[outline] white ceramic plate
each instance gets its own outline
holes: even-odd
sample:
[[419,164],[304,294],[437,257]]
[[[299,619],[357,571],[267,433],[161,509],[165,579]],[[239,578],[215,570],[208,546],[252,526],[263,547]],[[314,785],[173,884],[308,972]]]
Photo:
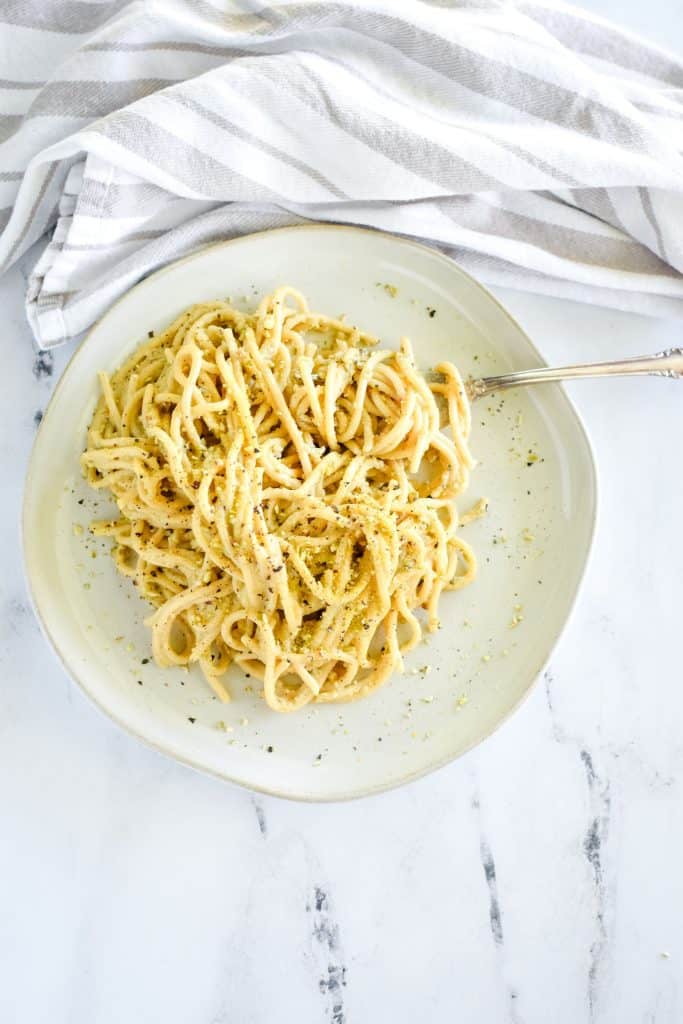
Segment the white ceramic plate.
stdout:
[[359,796],[405,783],[450,761],[489,735],[524,698],[550,655],[571,610],[590,550],[596,511],[595,467],[586,433],[568,397],[558,385],[513,392],[476,402],[471,446],[480,463],[473,477],[470,498],[489,497],[490,514],[466,528],[480,559],[480,574],[474,586],[444,596],[440,610],[443,628],[409,657],[406,674],[394,676],[380,692],[357,704],[315,706],[285,717],[269,710],[240,671],[230,678],[235,701],[222,706],[210,692],[198,671],[162,670],[153,665],[144,618],[149,611],[128,581],[118,577],[104,543],[93,541],[86,528],[92,517],[107,515],[106,507],[81,481],[78,460],[97,395],[96,371],[111,370],[152,331],[162,328],[190,303],[228,296],[245,307],[278,284],[291,283],[306,294],[313,307],[330,314],[342,313],[392,346],[407,333],[425,369],[444,357],[455,361],[464,374],[482,375],[541,364],[540,356],[521,328],[485,289],[439,253],[404,240],[353,228],[306,226],[253,235],[206,249],[159,272],[133,289],[105,315],[76,353],[58,385],[38,432],[27,478],[24,513],[25,562],[33,600],[44,630],[68,671],[102,710],[140,739],[190,765],[257,790],[297,799],[330,800]]

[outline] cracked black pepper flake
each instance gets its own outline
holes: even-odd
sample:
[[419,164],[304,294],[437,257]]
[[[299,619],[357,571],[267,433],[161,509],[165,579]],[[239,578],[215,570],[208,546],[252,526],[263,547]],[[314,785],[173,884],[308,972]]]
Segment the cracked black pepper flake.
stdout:
[[196,718],[194,717],[188,716],[188,721],[193,724],[196,722]]

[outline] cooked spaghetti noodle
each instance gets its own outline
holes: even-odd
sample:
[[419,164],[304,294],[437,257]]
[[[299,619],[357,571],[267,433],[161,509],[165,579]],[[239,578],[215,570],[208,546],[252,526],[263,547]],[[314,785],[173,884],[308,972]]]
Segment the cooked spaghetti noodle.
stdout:
[[[458,533],[460,523],[453,499],[465,490],[473,462],[468,447],[470,409],[458,371],[448,362],[437,366],[440,382],[428,384],[416,367],[409,340],[401,339],[399,351],[374,348],[376,340],[343,321],[311,312],[302,294],[285,286],[264,298],[252,316],[219,301],[195,305],[139,348],[111,377],[100,374],[102,394],[90,427],[81,465],[92,487],[111,491],[120,512],[115,520],[93,524],[93,533],[113,537],[115,565],[157,609],[149,619],[154,657],[161,667],[198,663],[219,698],[230,699],[222,677],[232,662],[263,681],[263,697],[274,711],[290,711],[312,702],[360,699],[381,685],[422,637],[422,628],[437,629],[440,594],[469,584],[476,572],[475,554]],[[441,430],[438,397],[447,414],[450,436]]]

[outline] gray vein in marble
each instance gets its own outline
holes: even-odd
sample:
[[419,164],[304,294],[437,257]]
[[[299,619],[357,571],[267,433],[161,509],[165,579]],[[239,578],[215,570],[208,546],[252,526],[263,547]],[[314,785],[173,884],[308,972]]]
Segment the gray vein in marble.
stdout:
[[567,741],[567,736],[563,728],[560,726],[556,715],[552,697],[551,686],[554,678],[550,669],[543,674],[543,680],[547,705],[550,713],[551,725],[553,736],[556,741],[561,743]]
[[[636,749],[635,743],[622,744],[606,743],[601,748],[603,752],[616,761],[623,759],[629,762],[632,767],[636,769],[649,789],[666,789],[676,785],[678,781],[674,775],[665,775],[646,760],[642,752]],[[544,673],[543,678],[547,704],[551,717],[551,726],[554,739],[559,743],[568,743],[580,748],[581,744],[577,738],[570,736],[558,721],[552,698],[551,688],[554,678],[551,669]]]
[[596,782],[597,778],[591,755],[587,750],[583,749],[580,752],[580,757],[585,768],[589,788],[591,791]]
[[[472,808],[475,812],[479,823],[480,851],[480,859],[489,894],[489,925],[494,944],[502,961],[504,950],[504,937],[502,915],[498,890],[495,861],[491,848],[482,828],[479,796],[475,794],[472,800]],[[518,1012],[516,1002],[518,998],[518,993],[514,987],[506,985],[509,1002],[510,1024],[523,1024]]]
[[480,841],[480,851],[481,861],[489,893],[489,915],[491,932],[495,943],[499,946],[503,941],[503,930],[497,886],[495,864],[491,850],[483,835]]
[[596,770],[592,754],[580,741],[567,733],[558,722],[553,702],[552,692],[553,674],[549,669],[543,677],[553,736],[558,743],[565,744],[578,749],[579,757],[585,773],[589,796],[590,816],[582,842],[583,853],[592,873],[592,886],[595,905],[595,934],[589,949],[589,964],[587,982],[587,998],[590,1022],[596,1021],[601,981],[609,945],[609,938],[606,917],[607,895],[603,866],[603,847],[608,835],[611,810],[611,800],[609,779],[600,776]]
[[37,623],[27,603],[17,597],[7,599],[5,610],[5,621],[9,629],[17,636],[21,636],[25,630],[34,631],[38,631]]
[[611,807],[609,780],[602,781],[597,775],[591,754],[586,749],[582,749],[579,754],[585,770],[592,815],[583,842],[584,854],[592,870],[594,895],[596,903],[596,934],[590,948],[590,961],[588,977],[588,1001],[590,1020],[595,1020],[599,990],[599,983],[608,945],[608,935],[605,917],[606,893],[602,860],[602,849],[608,833]]
[[267,835],[267,823],[264,808],[258,800],[255,795],[251,797],[251,802],[254,809],[260,833],[265,838]]
[[47,351],[39,351],[36,356],[33,364],[32,371],[36,380],[42,380],[51,378],[54,371],[54,358],[51,352]]
[[665,790],[677,785],[679,780],[673,775],[665,774],[648,762],[641,752],[637,750],[633,743],[622,745],[610,743],[605,745],[604,750],[616,761],[623,760],[639,773],[647,787],[651,790]]
[[320,975],[318,979],[318,988],[325,1001],[325,1013],[331,1024],[345,1024],[346,1020],[344,1005],[343,990],[346,986],[346,968],[341,948],[338,925],[333,917],[328,893],[320,886],[315,886],[313,900],[307,904],[306,910],[313,915],[313,927],[312,931],[314,954],[320,965]]

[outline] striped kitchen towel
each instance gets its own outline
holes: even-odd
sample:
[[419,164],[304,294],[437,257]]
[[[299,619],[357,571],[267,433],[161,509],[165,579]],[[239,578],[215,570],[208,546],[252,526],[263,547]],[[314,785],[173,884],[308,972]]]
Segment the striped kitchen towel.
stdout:
[[575,8],[547,0],[292,0],[262,6],[255,0],[5,0],[0,5],[0,267],[7,268],[38,239],[46,241],[27,285],[27,312],[39,346],[48,348],[84,332],[112,301],[145,274],[207,243],[264,228],[311,220],[362,224],[418,238],[447,252],[485,281],[653,313],[683,315],[683,62]]

